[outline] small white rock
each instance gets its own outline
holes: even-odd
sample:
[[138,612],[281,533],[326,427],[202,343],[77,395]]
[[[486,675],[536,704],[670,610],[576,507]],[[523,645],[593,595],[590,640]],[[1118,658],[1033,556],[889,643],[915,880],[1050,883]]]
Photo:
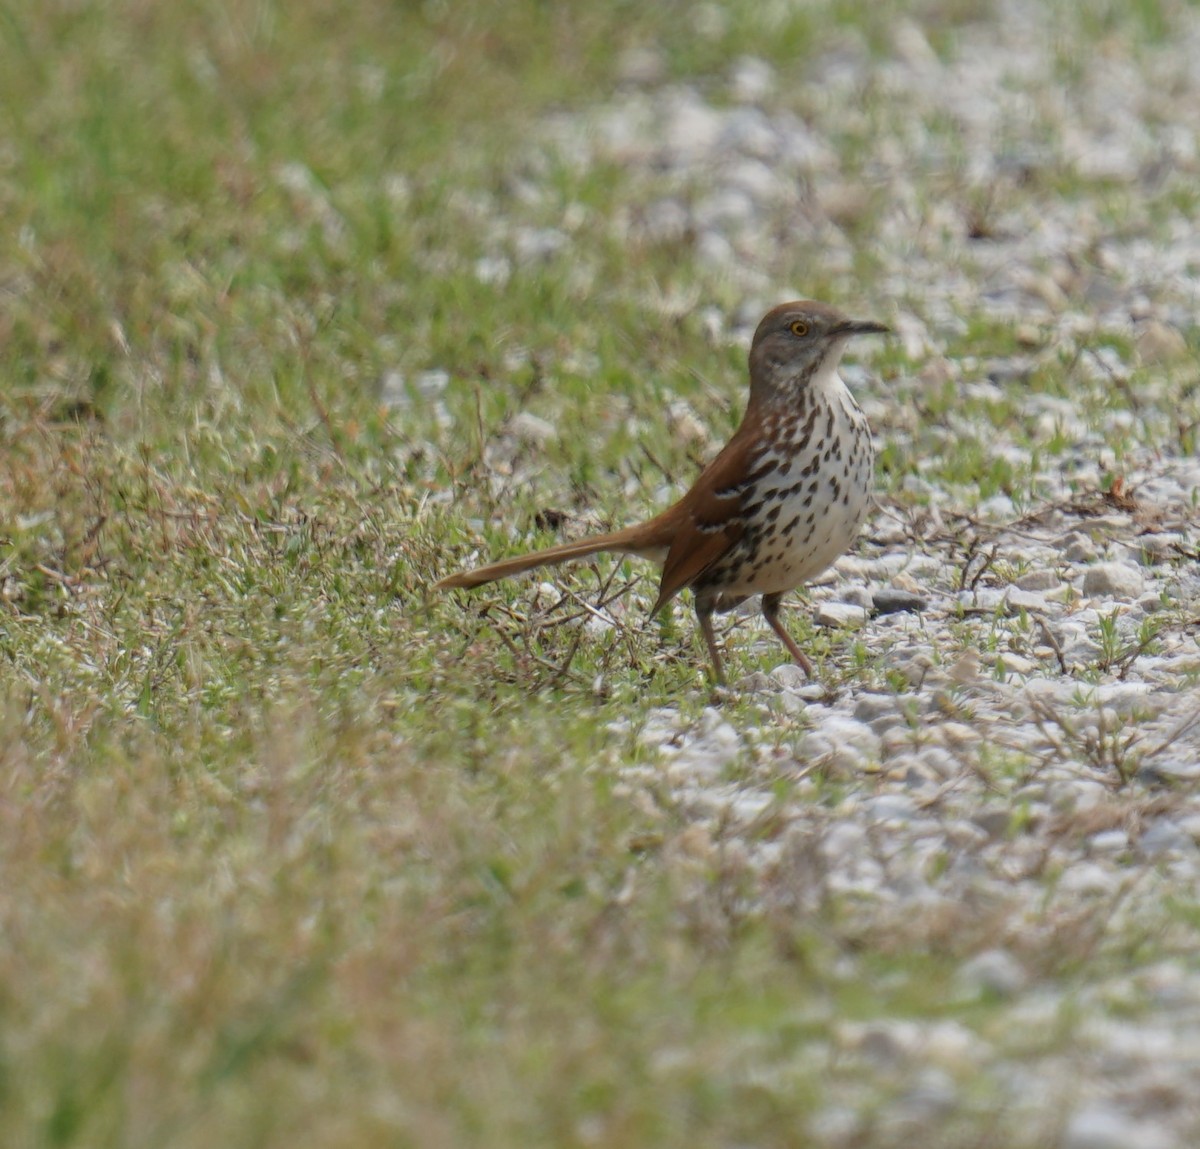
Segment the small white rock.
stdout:
[[1166,606],[1163,601],[1163,596],[1157,591],[1152,590],[1138,598],[1136,605],[1143,615],[1155,614],[1164,610]]
[[856,720],[870,724],[880,718],[902,717],[905,705],[911,705],[913,696],[899,696],[888,693],[863,693],[855,703],[853,715]]
[[662,82],[665,74],[665,65],[661,53],[652,47],[638,45],[626,49],[619,56],[617,62],[617,73],[621,81],[634,86],[648,87]]
[[880,1019],[867,1022],[843,1022],[835,1028],[835,1042],[877,1066],[884,1067],[903,1062],[918,1049],[922,1036],[920,1026],[915,1022],[905,1019]]
[[954,978],[964,996],[975,998],[987,995],[1008,998],[1020,992],[1027,983],[1027,976],[1023,966],[1006,950],[998,948],[981,952],[961,965]]
[[523,442],[538,446],[545,446],[558,438],[557,428],[548,421],[529,412],[519,412],[509,422],[509,431]]
[[769,676],[780,686],[786,690],[792,691],[808,686],[809,682],[808,677],[801,668],[791,661],[780,665],[771,671]]
[[429,398],[442,394],[447,388],[450,382],[450,373],[444,369],[435,368],[418,372],[413,381],[414,387],[421,396]]
[[1088,536],[1080,532],[1072,532],[1061,541],[1063,558],[1072,563],[1091,563],[1098,557],[1098,552],[1094,543]]
[[821,851],[830,862],[836,864],[844,863],[848,859],[856,857],[867,847],[866,831],[859,823],[850,821],[844,821],[831,825],[821,841]]
[[1061,1143],[1063,1149],[1172,1149],[1179,1144],[1163,1126],[1146,1121],[1138,1121],[1106,1103],[1097,1101],[1086,1104],[1071,1116]]
[[905,795],[895,794],[882,794],[865,800],[862,804],[863,813],[873,822],[888,823],[909,823],[914,819],[916,811],[914,800]]
[[1172,326],[1157,320],[1151,319],[1145,323],[1137,337],[1136,348],[1140,360],[1147,364],[1165,364],[1187,357],[1188,347],[1186,340],[1180,331]]
[[1015,614],[1022,610],[1036,612],[1045,612],[1048,608],[1048,604],[1045,594],[1041,592],[1026,590],[1014,586],[1009,588],[1005,598],[1009,614]]
[[1007,495],[997,494],[985,500],[979,504],[978,511],[979,517],[992,522],[1005,522],[1015,517],[1015,508],[1013,502]]
[[826,715],[805,739],[803,746],[804,756],[809,759],[828,756],[836,764],[848,769],[856,769],[879,762],[881,744],[878,736],[867,724],[839,715]]
[[1137,843],[1138,852],[1146,858],[1155,858],[1170,853],[1194,853],[1195,846],[1191,837],[1180,825],[1170,818],[1163,817],[1154,820],[1143,831]]
[[635,224],[636,233],[643,241],[651,243],[669,243],[681,241],[686,235],[690,226],[690,216],[686,207],[675,198],[663,198],[648,204]]
[[506,258],[492,256],[479,258],[474,265],[474,273],[477,280],[484,284],[501,286],[507,283],[511,276],[512,268],[510,261]]
[[824,602],[817,606],[813,615],[813,620],[816,625],[834,629],[849,626],[861,626],[868,620],[869,612],[862,606],[841,602]]
[[518,227],[513,234],[513,249],[518,261],[523,264],[546,261],[570,244],[569,238],[565,233],[553,228]]
[[1117,878],[1110,870],[1096,863],[1077,863],[1066,868],[1059,881],[1057,889],[1060,894],[1087,895],[1102,895],[1107,896],[1115,894],[1119,884]]
[[1014,585],[1024,591],[1048,591],[1056,589],[1061,585],[1061,581],[1055,571],[1047,568],[1030,570],[1015,580]]
[[775,86],[775,73],[770,64],[761,58],[750,56],[742,56],[736,60],[731,71],[730,81],[731,93],[734,99],[740,102],[754,104],[759,103],[772,92]]
[[772,694],[778,692],[778,684],[774,682],[765,674],[759,671],[755,671],[741,678],[737,683],[737,689],[739,693],[748,694]]
[[1121,598],[1136,599],[1144,592],[1144,576],[1140,568],[1132,564],[1113,562],[1095,564],[1089,567],[1083,576],[1082,591],[1085,596],[1097,598]]
[[1127,832],[1117,829],[1099,832],[1092,835],[1087,839],[1088,853],[1096,855],[1121,854],[1129,849],[1129,838]]

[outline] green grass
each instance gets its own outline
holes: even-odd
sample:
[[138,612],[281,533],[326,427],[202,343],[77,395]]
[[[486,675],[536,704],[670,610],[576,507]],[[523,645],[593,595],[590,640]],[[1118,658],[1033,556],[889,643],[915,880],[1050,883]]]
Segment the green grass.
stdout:
[[[608,226],[629,180],[616,165],[533,173],[544,194],[528,202],[518,187],[538,117],[605,99],[617,88],[622,49],[658,44],[668,80],[719,75],[741,51],[768,56],[787,87],[835,29],[859,29],[872,52],[886,52],[892,10],[943,11],[942,39],[981,5],[731,6],[723,24],[688,4],[145,3],[0,5],[0,688],[0,1142],[13,1147],[799,1145],[809,1116],[864,1077],[862,1062],[839,1053],[838,1025],[877,1018],[956,1019],[984,1031],[994,1004],[948,1005],[949,972],[1000,930],[956,916],[933,938],[863,923],[850,899],[790,903],[784,878],[766,899],[733,831],[696,826],[666,788],[626,780],[625,768],[662,765],[636,738],[658,705],[698,721],[711,696],[688,609],[647,626],[652,574],[606,560],[554,578],[566,601],[536,597],[525,582],[465,596],[429,594],[430,583],[469,557],[544,541],[537,516],[548,509],[616,524],[683,488],[741,414],[743,352],[709,345],[697,320],[647,306],[677,292],[732,306],[738,290],[683,248],[630,248]],[[572,225],[575,249],[496,289],[474,275],[499,216],[533,227]],[[835,682],[887,684],[889,671],[850,635],[814,634],[802,611],[790,622]],[[1030,480],[966,441],[937,464],[948,490],[1022,491]],[[947,446],[920,436],[884,454],[885,486]],[[902,406],[916,392],[901,352],[879,348],[874,362]],[[778,254],[777,278],[829,287],[810,250]],[[973,317],[957,353],[1002,353],[1011,335]],[[615,592],[616,628],[593,634],[571,592],[593,604],[602,585]],[[511,440],[507,421],[525,411],[564,428],[543,446]],[[1029,942],[1050,977],[1104,952]],[[729,654],[739,675],[779,661],[742,628]],[[985,1144],[989,1097],[939,1144]],[[666,406],[686,399],[710,442],[671,435]],[[957,402],[952,387],[921,393],[918,414],[933,429]],[[1036,435],[1005,401],[981,413],[1018,442]],[[791,754],[801,728],[779,714],[760,745]],[[750,696],[727,703],[723,715],[743,731],[764,723]],[[1031,385],[1062,394],[1069,369],[1048,366]],[[1083,401],[1088,418],[1121,401],[1092,387]],[[1157,38],[1164,8],[1143,3],[1136,18]],[[408,402],[384,404],[384,379],[399,373]],[[430,369],[450,376],[440,397],[418,386]],[[833,778],[816,791],[829,804],[842,792]],[[859,266],[871,267],[867,221]]]

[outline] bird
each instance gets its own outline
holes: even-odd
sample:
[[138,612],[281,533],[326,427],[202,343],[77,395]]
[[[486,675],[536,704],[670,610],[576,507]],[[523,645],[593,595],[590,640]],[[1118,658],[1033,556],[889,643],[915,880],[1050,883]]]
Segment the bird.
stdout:
[[434,589],[468,589],[531,570],[607,551],[650,559],[663,568],[651,618],[685,588],[691,588],[697,617],[718,686],[726,684],[723,660],[713,628],[713,615],[731,611],[753,596],[761,595],[761,613],[797,665],[812,679],[813,665],[784,626],[779,614],[784,595],[815,578],[851,547],[868,513],[874,481],[874,448],[868,420],[837,370],[850,338],[890,331],[885,323],[852,319],[828,304],[805,300],[780,303],[766,314],[755,331],[749,353],[749,398],[740,426],[683,497],[656,516],[632,526],[505,559],[439,579]]

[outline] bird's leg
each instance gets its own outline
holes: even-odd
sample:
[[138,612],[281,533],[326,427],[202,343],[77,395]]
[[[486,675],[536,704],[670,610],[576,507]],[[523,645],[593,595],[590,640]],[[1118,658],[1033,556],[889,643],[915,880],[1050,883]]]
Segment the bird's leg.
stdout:
[[695,608],[700,627],[710,654],[717,685],[722,686],[726,685],[722,660],[714,632],[712,618],[714,611],[714,602],[704,597],[697,597],[695,601]]
[[814,675],[812,664],[785,628],[779,617],[779,610],[783,596],[782,593],[763,594],[761,601],[762,614],[771,627],[783,643],[795,661],[810,680]]

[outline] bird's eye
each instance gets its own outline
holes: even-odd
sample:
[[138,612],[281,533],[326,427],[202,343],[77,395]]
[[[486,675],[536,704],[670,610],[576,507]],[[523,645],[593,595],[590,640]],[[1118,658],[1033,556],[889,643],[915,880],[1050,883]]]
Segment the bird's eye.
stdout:
[[805,337],[809,332],[809,325],[801,320],[795,320],[788,326],[791,333],[797,337]]

